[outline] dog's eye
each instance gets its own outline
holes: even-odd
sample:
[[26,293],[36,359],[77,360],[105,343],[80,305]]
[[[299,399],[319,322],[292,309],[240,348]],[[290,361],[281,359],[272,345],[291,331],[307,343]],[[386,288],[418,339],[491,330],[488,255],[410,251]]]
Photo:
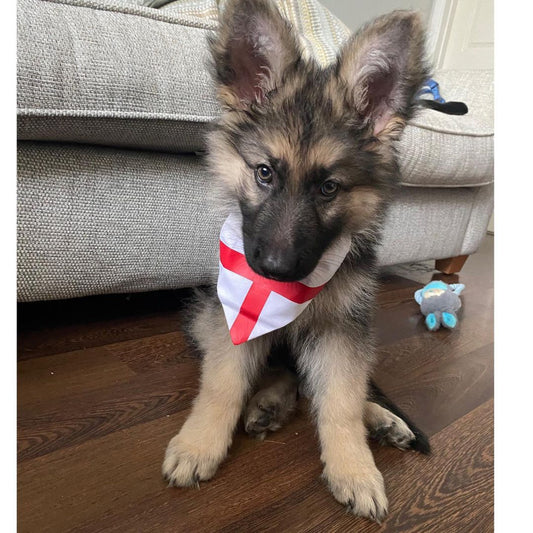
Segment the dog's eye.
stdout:
[[265,165],[260,165],[256,168],[255,172],[256,178],[259,183],[262,184],[270,183],[272,180],[272,169],[269,167]]
[[338,191],[340,185],[336,182],[331,180],[328,180],[323,183],[320,189],[321,194],[326,197],[331,197],[335,196]]

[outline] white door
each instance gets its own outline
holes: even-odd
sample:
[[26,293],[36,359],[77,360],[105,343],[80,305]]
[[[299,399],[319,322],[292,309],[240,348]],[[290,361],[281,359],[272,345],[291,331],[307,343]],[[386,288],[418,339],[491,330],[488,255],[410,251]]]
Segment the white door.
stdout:
[[493,69],[494,43],[494,7],[493,0],[435,0],[433,7],[432,16],[430,22],[430,29],[433,39],[435,65],[437,69],[469,70],[474,69]]

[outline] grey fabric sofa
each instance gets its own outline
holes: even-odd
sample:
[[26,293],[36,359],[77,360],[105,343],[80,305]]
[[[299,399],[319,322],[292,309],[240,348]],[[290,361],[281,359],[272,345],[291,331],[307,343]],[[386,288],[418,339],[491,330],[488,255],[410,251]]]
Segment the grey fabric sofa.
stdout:
[[[159,9],[142,6],[142,0],[18,0],[18,299],[24,301],[65,298],[96,294],[143,291],[193,286],[211,281],[217,272],[217,238],[223,216],[214,209],[209,186],[211,179],[203,165],[204,133],[219,111],[206,67],[208,59],[205,34],[215,28],[218,3],[214,0],[186,0],[168,3]],[[486,230],[493,203],[493,115],[491,71],[455,72],[436,72],[445,99],[466,101],[471,111],[461,118],[423,110],[407,128],[399,147],[402,171],[402,186],[387,219],[379,263],[385,265],[474,254]],[[316,1],[301,3],[284,2],[301,34],[306,53],[314,54],[323,62],[330,61],[349,32]]]

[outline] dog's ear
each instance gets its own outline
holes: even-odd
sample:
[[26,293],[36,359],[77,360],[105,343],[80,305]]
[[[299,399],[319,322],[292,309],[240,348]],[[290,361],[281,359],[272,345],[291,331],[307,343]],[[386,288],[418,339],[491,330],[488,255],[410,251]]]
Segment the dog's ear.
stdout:
[[231,109],[245,109],[252,103],[261,103],[269,92],[279,85],[286,69],[297,62],[301,56],[299,46],[291,26],[281,15],[273,3],[266,0],[229,0],[220,21],[219,31],[210,40],[210,46],[214,62],[215,75],[218,86],[218,92],[221,103]]
[[416,12],[404,11],[397,11],[377,19],[360,30],[344,45],[337,62],[337,72],[347,90],[347,101],[355,110],[364,123],[370,127],[373,135],[378,137],[382,134],[394,137],[402,131],[406,119],[411,115],[413,96],[429,75],[425,57],[425,33],[421,19]]

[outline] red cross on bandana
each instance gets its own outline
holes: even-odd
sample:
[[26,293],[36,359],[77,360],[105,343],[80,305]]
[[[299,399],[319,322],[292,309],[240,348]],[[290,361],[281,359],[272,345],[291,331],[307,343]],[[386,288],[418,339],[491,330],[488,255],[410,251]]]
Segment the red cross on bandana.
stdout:
[[294,320],[323,288],[336,271],[344,259],[349,249],[350,239],[342,239],[330,250],[326,252],[315,270],[303,280],[294,282],[281,282],[265,278],[257,274],[249,267],[244,254],[242,236],[242,219],[236,215],[230,215],[222,228],[220,239],[220,261],[217,291],[224,310],[232,342],[237,345],[286,325]]
[[309,287],[299,282],[281,282],[264,278],[253,271],[249,266],[244,255],[230,248],[220,240],[220,261],[223,267],[253,282],[242,303],[237,316],[230,329],[230,335],[234,344],[240,344],[248,340],[271,293],[274,292],[296,304],[304,304],[316,296],[323,288],[324,284],[317,287]]

